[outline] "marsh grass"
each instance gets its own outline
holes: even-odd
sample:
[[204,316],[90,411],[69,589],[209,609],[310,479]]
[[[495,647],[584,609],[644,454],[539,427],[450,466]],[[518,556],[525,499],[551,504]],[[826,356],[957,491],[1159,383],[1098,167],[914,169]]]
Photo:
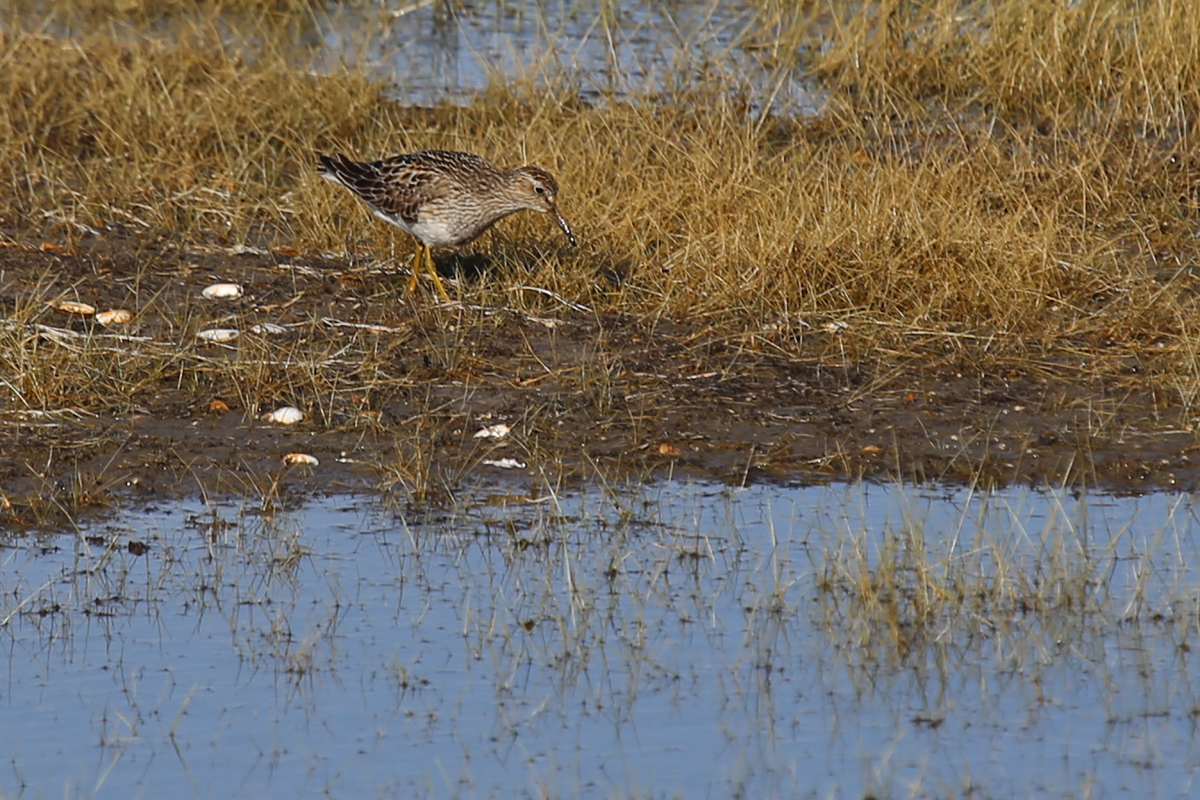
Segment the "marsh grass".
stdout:
[[1200,31],[1200,10],[1186,1],[1133,4],[1112,0],[1084,0],[1074,3],[973,2],[884,0],[871,3],[816,2],[800,4],[777,0],[755,0],[759,13],[746,44],[787,65],[804,64],[818,79],[833,85],[835,102],[857,106],[859,110],[889,108],[904,118],[927,113],[930,101],[945,108],[956,103],[979,104],[997,124],[1034,123],[1042,126],[1093,127],[1103,134],[1134,122],[1147,133],[1179,137],[1197,109],[1196,81],[1200,71],[1196,48]]
[[[127,248],[139,320],[168,334],[147,345],[104,340],[49,347],[28,332],[44,303],[75,288],[51,272],[4,290],[5,403],[31,409],[136,407],[138,397],[169,387],[192,398],[231,394],[249,411],[278,400],[316,409],[322,425],[360,429],[380,423],[351,399],[404,392],[425,373],[417,363],[401,379],[389,365],[415,337],[433,368],[454,377],[479,367],[468,332],[488,331],[490,308],[535,316],[581,309],[676,322],[759,353],[792,354],[834,329],[840,361],[877,370],[860,395],[882,392],[897,375],[933,365],[1154,388],[1167,403],[1193,408],[1199,394],[1195,334],[1199,154],[1189,122],[1200,108],[1200,11],[1184,0],[1145,4],[1100,0],[1077,3],[781,3],[765,0],[739,44],[805,82],[824,104],[816,117],[759,112],[771,103],[763,91],[684,63],[669,91],[584,93],[586,76],[546,72],[493,85],[472,103],[406,107],[360,70],[329,65],[308,47],[317,10],[284,4],[254,23],[238,3],[146,18],[137,5],[91,7],[86,27],[22,6],[4,13],[0,47],[0,224],[9,256],[44,245],[82,259],[104,246]],[[536,163],[554,172],[563,188],[559,203],[582,241],[576,252],[541,215],[514,215],[467,250],[486,255],[485,268],[456,282],[462,307],[404,313],[393,284],[373,279],[369,270],[405,262],[413,242],[367,215],[353,198],[315,176],[311,154],[338,148],[360,157],[428,147],[471,150],[505,165]],[[295,254],[368,276],[357,318],[398,331],[392,343],[325,337],[315,325],[279,345],[245,338],[233,352],[202,348],[192,334],[216,313],[170,294],[137,293],[164,270],[164,250],[242,245]],[[597,415],[620,413],[620,364],[599,354],[578,372]],[[427,483],[402,460],[396,472],[403,483]]]
[[965,503],[961,518],[948,524],[932,522],[918,504],[905,504],[902,513],[876,530],[867,527],[823,532],[815,549],[813,580],[819,597],[813,616],[858,666],[871,670],[916,665],[997,642],[1008,643],[999,649],[1031,653],[1088,639],[1125,626],[1145,636],[1164,636],[1183,652],[1189,651],[1200,619],[1200,596],[1188,571],[1147,569],[1149,564],[1176,560],[1171,551],[1187,512],[1176,502],[1153,530],[1135,523],[1111,528],[1099,512],[1093,517],[1071,513],[1062,497],[1049,493],[1044,518],[1030,518],[1022,505],[983,493]]
[[[1067,338],[1140,351],[1147,342],[1174,344],[1191,300],[1151,279],[1162,270],[1184,279],[1193,257],[1190,143],[1183,123],[1195,106],[1194,47],[1184,59],[1185,33],[1200,26],[1185,2],[1117,14],[1114,3],[1092,2],[1070,13],[1049,2],[1022,16],[1016,2],[951,12],[950,4],[882,4],[820,29],[830,45],[812,70],[831,94],[821,118],[806,121],[758,116],[745,106],[735,86],[709,83],[671,94],[669,105],[653,97],[580,106],[569,83],[505,85],[465,108],[406,109],[352,70],[315,75],[286,29],[257,31],[257,46],[231,44],[211,22],[175,23],[170,38],[97,33],[66,41],[13,24],[5,32],[6,129],[0,159],[13,180],[2,210],[11,229],[49,212],[94,227],[123,222],[145,237],[253,241],[312,252],[341,251],[349,234],[365,251],[388,252],[394,233],[369,221],[352,199],[325,186],[311,173],[311,151],[340,146],[361,156],[432,146],[476,150],[504,163],[537,162],[560,175],[563,208],[585,234],[582,252],[571,254],[543,219],[514,218],[490,241],[501,250],[500,278],[464,288],[483,303],[537,301],[504,285],[511,274],[587,305],[750,326],[799,318],[841,318],[866,328],[862,347],[917,329],[970,331],[992,337],[990,350],[1023,351]],[[1179,76],[1138,84],[1123,63],[1145,61],[1146,74]],[[1060,60],[1029,71],[1027,63],[1056,41]],[[1137,23],[1172,36],[1124,36]],[[1027,86],[1009,76],[1025,71],[1041,79]],[[65,224],[59,233],[70,241],[79,230]]]

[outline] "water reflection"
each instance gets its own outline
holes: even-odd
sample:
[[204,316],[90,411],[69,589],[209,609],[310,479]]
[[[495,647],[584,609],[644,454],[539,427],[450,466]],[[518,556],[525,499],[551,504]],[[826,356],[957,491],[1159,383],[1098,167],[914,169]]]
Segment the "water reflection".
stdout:
[[[259,796],[604,797],[830,797],[1042,794],[1128,796],[1185,794],[1200,764],[1196,733],[1197,520],[1189,497],[1085,498],[1017,491],[985,496],[862,486],[748,489],[667,483],[535,500],[468,504],[454,513],[397,511],[369,498],[320,500],[270,519],[234,504],[135,513],[74,538],[5,540],[0,613],[9,656],[0,751],[9,767],[0,784],[5,794],[111,796],[171,794]],[[143,556],[130,554],[130,540],[151,545]]]
[[344,64],[356,66],[393,87],[401,100],[426,106],[446,101],[467,101],[484,90],[490,82],[532,78],[556,83],[565,77],[577,81],[585,100],[684,90],[718,79],[723,87],[745,86],[754,97],[768,98],[778,113],[814,113],[817,105],[797,73],[772,67],[741,45],[758,12],[744,3],[708,2],[645,3],[596,0],[563,0],[516,4],[489,0],[458,3],[393,3],[383,9],[356,5],[336,6],[317,19],[317,36],[329,69]]

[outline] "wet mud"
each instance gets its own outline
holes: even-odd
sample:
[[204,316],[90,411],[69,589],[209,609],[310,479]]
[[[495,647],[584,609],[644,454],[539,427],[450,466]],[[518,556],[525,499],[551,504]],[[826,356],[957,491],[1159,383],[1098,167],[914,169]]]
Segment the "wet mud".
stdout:
[[[1149,387],[1134,370],[1101,378],[1068,364],[990,362],[960,349],[898,364],[836,325],[768,325],[761,331],[732,330],[715,322],[636,318],[573,307],[548,296],[538,312],[439,303],[429,290],[404,298],[404,269],[241,248],[96,245],[51,247],[11,242],[0,249],[0,319],[4,320],[5,384],[0,390],[0,513],[9,525],[57,524],[76,515],[132,502],[144,506],[187,495],[243,495],[268,505],[316,492],[393,490],[412,502],[445,502],[462,486],[493,483],[527,491],[585,481],[693,476],[739,484],[762,481],[809,482],[852,479],[1072,485],[1121,493],[1197,486],[1198,444],[1180,407]],[[108,327],[52,310],[62,298],[133,311],[132,323]],[[201,290],[221,280],[240,284],[245,294],[232,301],[204,301]],[[490,268],[485,256],[438,260],[446,276]],[[285,404],[302,409],[305,419],[289,427],[264,421],[263,415]],[[216,326],[239,329],[240,337],[229,345],[200,342],[196,332]],[[288,453],[311,454],[319,466],[284,465]],[[504,438],[478,438],[480,430],[502,424],[510,429]],[[249,332],[260,322],[280,326],[272,335]]]

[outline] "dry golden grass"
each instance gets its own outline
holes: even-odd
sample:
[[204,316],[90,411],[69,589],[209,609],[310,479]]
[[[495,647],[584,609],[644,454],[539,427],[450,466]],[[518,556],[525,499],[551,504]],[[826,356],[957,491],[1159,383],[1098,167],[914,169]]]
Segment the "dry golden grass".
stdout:
[[48,17],[57,22],[84,26],[109,21],[144,23],[166,19],[175,16],[191,16],[198,12],[206,14],[245,14],[260,18],[266,15],[274,18],[277,22],[309,17],[319,5],[308,0],[203,0],[199,3],[192,0],[50,0],[43,2],[36,0],[14,0],[9,6],[13,10],[31,17]]
[[1081,0],[1077,2],[957,2],[949,0],[916,3],[898,0],[859,4],[823,1],[759,0],[760,16],[750,38],[751,46],[784,64],[801,64],[835,91],[834,103],[876,112],[886,109],[908,119],[928,113],[929,104],[979,103],[1002,124],[1025,122],[1063,126],[1085,125],[1104,133],[1106,126],[1136,123],[1158,134],[1178,134],[1198,110],[1197,81],[1200,76],[1200,7],[1183,0],[1131,4],[1122,0]]
[[534,310],[554,302],[518,286],[537,286],[596,309],[691,320],[748,336],[748,346],[784,346],[822,324],[843,323],[847,357],[1003,359],[1032,370],[1062,368],[1117,378],[1135,362],[1190,403],[1197,395],[1193,335],[1198,165],[1195,140],[1186,123],[1200,108],[1200,10],[1183,0],[1137,5],[1109,0],[1075,3],[878,3],[848,11],[842,3],[763,3],[751,44],[782,64],[799,63],[828,101],[814,120],[758,116],[738,86],[694,81],[691,89],[584,105],[568,79],[498,85],[468,107],[406,108],[358,71],[312,71],[293,24],[254,27],[241,47],[221,38],[212,18],[159,24],[152,32],[127,22],[66,39],[49,35],[19,15],[8,20],[0,47],[0,226],[8,236],[74,241],[82,228],[122,223],[137,241],[239,243],[382,258],[408,254],[412,241],[373,220],[348,196],[312,173],[311,152],[337,147],[363,157],[425,147],[472,150],[504,164],[535,163],[554,171],[563,187],[560,204],[583,244],[573,253],[547,219],[525,214],[506,221],[475,247],[492,250],[494,268],[459,289],[469,302]]

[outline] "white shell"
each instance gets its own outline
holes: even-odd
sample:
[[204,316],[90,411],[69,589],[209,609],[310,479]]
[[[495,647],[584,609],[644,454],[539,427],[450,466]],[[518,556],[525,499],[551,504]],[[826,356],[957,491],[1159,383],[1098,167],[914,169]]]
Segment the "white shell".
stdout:
[[79,302],[62,300],[51,305],[54,310],[67,315],[87,317],[95,314],[96,310],[94,306]]
[[267,414],[262,418],[266,421],[280,424],[289,425],[297,423],[304,419],[304,413],[295,407],[285,406]]
[[504,458],[494,460],[484,459],[481,463],[485,465],[492,466],[503,469],[521,469],[526,467],[526,464],[511,458]]
[[240,285],[231,283],[218,283],[209,286],[202,291],[202,296],[207,299],[212,300],[235,299],[241,297],[243,293],[243,289]]
[[239,331],[236,329],[229,329],[219,328],[217,329],[209,329],[200,331],[196,334],[199,339],[210,342],[217,343],[224,343],[231,342],[239,337]]
[[277,335],[286,333],[286,327],[272,323],[259,323],[250,328],[251,332],[260,335]]
[[473,438],[478,439],[490,438],[499,439],[505,438],[511,432],[511,427],[505,424],[498,424],[486,427],[476,432]]
[[253,255],[268,255],[270,251],[242,244],[237,244],[229,248],[226,248],[226,252],[236,255],[248,254]]
[[290,466],[304,465],[314,467],[319,465],[319,460],[311,455],[300,453],[288,453],[283,458],[283,464]]
[[97,313],[95,316],[96,321],[105,326],[122,325],[130,322],[133,318],[132,312],[126,309],[114,309]]

